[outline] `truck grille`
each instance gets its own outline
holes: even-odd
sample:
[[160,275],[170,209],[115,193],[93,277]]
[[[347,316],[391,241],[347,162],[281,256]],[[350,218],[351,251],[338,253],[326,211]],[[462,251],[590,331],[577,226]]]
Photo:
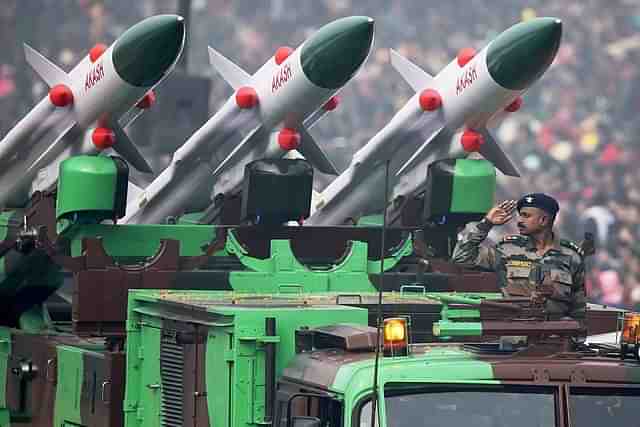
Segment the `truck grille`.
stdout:
[[183,347],[179,344],[167,342],[163,339],[161,343],[160,361],[162,389],[161,411],[163,427],[178,427],[183,425],[183,400],[184,396],[183,381],[182,375],[183,375],[184,362]]

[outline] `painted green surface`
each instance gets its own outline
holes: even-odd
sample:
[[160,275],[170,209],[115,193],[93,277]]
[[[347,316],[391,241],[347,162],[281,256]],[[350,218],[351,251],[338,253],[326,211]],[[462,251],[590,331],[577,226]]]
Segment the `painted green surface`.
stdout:
[[302,68],[305,75],[313,84],[322,88],[331,89],[338,89],[348,82],[351,77],[355,74],[367,57],[374,38],[374,22],[371,18],[364,16],[352,16],[336,20],[322,27],[305,42],[300,55]]
[[382,227],[383,225],[383,215],[379,214],[381,215],[368,215],[360,217],[357,222],[357,226],[360,227],[370,227],[375,226]]
[[84,368],[83,359],[84,350],[80,348],[67,346],[57,346],[57,381],[54,414],[55,426],[61,426],[71,423],[82,425],[81,412],[81,400]]
[[56,211],[56,219],[67,218],[75,212],[108,218],[113,216],[112,212],[114,208],[114,199],[116,191],[117,171],[115,163],[110,157],[100,156],[81,156],[75,156],[65,160],[60,165]]
[[16,220],[12,221],[12,217],[16,214],[12,211],[7,211],[0,213],[0,241],[6,239],[9,229],[9,225],[14,223]]
[[149,87],[154,85],[162,79],[176,61],[182,49],[185,38],[185,25],[184,20],[173,15],[161,15],[145,19],[128,30],[117,40],[113,48],[113,63],[116,71],[121,78],[131,85],[141,87]]
[[[290,291],[294,293],[327,292],[344,290],[344,284],[348,283],[349,292],[374,291],[375,288],[367,275],[380,273],[380,261],[369,261],[366,242],[353,241],[350,252],[340,263],[323,270],[312,270],[300,263],[292,252],[289,241],[285,240],[271,240],[271,256],[267,259],[259,259],[248,256],[247,253],[230,232],[226,247],[227,252],[234,255],[248,268],[253,271],[235,271],[230,273],[229,279],[233,289],[242,292],[254,292],[258,290],[265,293],[274,293]],[[404,257],[412,253],[412,241],[408,238],[403,246],[395,253],[384,261],[385,270],[392,268]]]
[[199,222],[203,215],[203,212],[194,212],[192,213],[188,213],[180,216],[178,220],[178,223],[184,225],[194,225],[199,224]]
[[441,338],[450,337],[482,336],[482,322],[465,322],[441,321],[433,324],[433,334]]
[[[143,317],[129,310],[127,322],[126,385],[125,389],[124,412],[125,426],[130,427],[156,426],[160,425],[161,401],[161,383],[160,360],[161,319],[148,316],[144,316],[144,327],[140,324]],[[129,303],[129,308],[133,307]]]
[[[177,301],[190,301],[194,305],[209,312],[206,317],[198,313],[199,323],[208,325],[206,372],[206,386],[210,420],[212,425],[239,427],[264,423],[264,396],[265,376],[264,345],[268,342],[276,342],[276,370],[278,377],[295,355],[294,331],[302,326],[312,327],[336,323],[366,324],[368,313],[365,309],[343,306],[319,306],[278,304],[277,299],[267,299],[268,304],[253,306],[244,305],[240,302],[230,306],[229,293],[198,291],[175,292],[171,298],[167,292],[134,290],[129,293],[129,304],[127,352],[127,389],[125,403],[127,427],[147,426],[147,420],[154,416],[148,405],[155,405],[153,396],[149,395],[147,384],[160,383],[159,372],[160,327],[162,318],[176,318],[170,311]],[[276,318],[276,337],[265,337],[265,320],[268,316]],[[180,316],[188,321],[188,316]]]
[[[394,383],[452,383],[497,384],[490,364],[475,359],[470,353],[460,350],[456,347],[433,347],[426,353],[407,357],[381,358],[378,381],[380,391],[384,390],[385,384]],[[351,427],[351,416],[354,408],[365,398],[371,395],[373,388],[374,362],[375,359],[372,352],[372,357],[358,362],[346,363],[339,369],[331,389],[344,397],[344,404],[346,411],[344,419],[346,427]],[[381,409],[382,425],[386,425],[385,412],[383,406]]]
[[7,389],[8,362],[11,352],[11,333],[9,329],[4,327],[0,327],[0,427],[4,427],[9,426],[10,420],[10,413],[7,404]]
[[493,206],[496,187],[496,174],[495,169],[491,163],[486,160],[468,159],[458,159],[455,164],[455,172],[453,180],[452,192],[451,209],[451,213],[482,212],[486,212]]
[[[213,255],[235,256],[247,270],[229,272],[229,282],[234,290],[242,292],[259,292],[268,293],[291,292],[318,292],[345,291],[346,283],[350,292],[366,292],[376,290],[369,278],[369,274],[380,274],[381,262],[368,260],[368,251],[366,242],[353,241],[348,255],[337,264],[327,265],[321,269],[307,267],[297,260],[287,240],[271,240],[271,256],[266,259],[251,257],[235,237],[234,233],[228,233],[225,248]],[[138,260],[155,255],[160,246],[160,240],[167,239],[180,240],[180,256],[198,256],[203,254],[203,249],[215,239],[216,227],[206,225],[128,225],[87,224],[78,226],[70,226],[62,234],[71,241],[71,252],[73,256],[81,256],[82,238],[101,238],[107,254],[117,258],[133,258]],[[412,241],[409,237],[399,248],[384,261],[385,271],[395,267],[403,257],[412,254]]]
[[523,90],[537,80],[547,69],[554,59],[560,43],[562,32],[562,26],[561,21],[555,18],[537,18],[524,22],[518,23],[502,33],[489,44],[487,54],[487,67],[493,80],[504,88],[512,90]]
[[207,245],[213,241],[215,236],[215,228],[210,226],[194,225],[118,225],[96,224],[71,227],[63,235],[71,240],[71,251],[73,256],[81,256],[82,239],[86,237],[101,237],[107,254],[116,257],[149,257],[155,255],[160,246],[160,241],[164,239],[180,240],[180,256],[197,256],[202,254],[202,247]]

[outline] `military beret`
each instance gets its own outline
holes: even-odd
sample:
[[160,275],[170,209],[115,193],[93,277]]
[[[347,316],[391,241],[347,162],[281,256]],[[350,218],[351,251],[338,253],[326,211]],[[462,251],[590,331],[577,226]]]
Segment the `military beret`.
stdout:
[[559,209],[559,204],[554,198],[543,193],[533,193],[523,196],[517,203],[517,210],[520,211],[524,207],[535,207],[543,210],[555,216]]

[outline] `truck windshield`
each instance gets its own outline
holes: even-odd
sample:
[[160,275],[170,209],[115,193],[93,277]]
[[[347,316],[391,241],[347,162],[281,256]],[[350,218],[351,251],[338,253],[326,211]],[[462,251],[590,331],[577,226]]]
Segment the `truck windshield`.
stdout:
[[625,425],[637,425],[637,409],[640,405],[640,389],[632,388],[619,389],[587,388],[571,388],[569,400],[569,404],[571,421],[572,426],[579,427]]
[[[556,425],[556,393],[553,388],[541,387],[499,386],[494,387],[434,386],[415,392],[385,390],[385,403],[387,427],[429,427],[433,426],[462,427],[474,426],[483,427],[551,427]],[[359,427],[371,427],[371,400],[362,407],[359,420]]]

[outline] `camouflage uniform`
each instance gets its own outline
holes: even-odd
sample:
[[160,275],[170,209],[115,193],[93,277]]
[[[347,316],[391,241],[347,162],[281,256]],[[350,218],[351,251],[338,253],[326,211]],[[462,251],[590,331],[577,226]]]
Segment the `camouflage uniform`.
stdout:
[[471,264],[493,270],[498,274],[501,289],[505,296],[531,296],[532,292],[540,289],[532,270],[537,269],[541,274],[547,274],[551,284],[551,295],[547,296],[545,303],[545,310],[551,320],[568,316],[577,320],[583,320],[586,313],[586,297],[584,281],[584,262],[582,249],[571,241],[555,238],[552,248],[543,255],[538,255],[533,240],[523,235],[510,235],[505,237],[494,247],[480,247],[481,243],[487,236],[491,228],[479,223],[472,223],[467,226],[454,251],[453,261],[462,264]]

